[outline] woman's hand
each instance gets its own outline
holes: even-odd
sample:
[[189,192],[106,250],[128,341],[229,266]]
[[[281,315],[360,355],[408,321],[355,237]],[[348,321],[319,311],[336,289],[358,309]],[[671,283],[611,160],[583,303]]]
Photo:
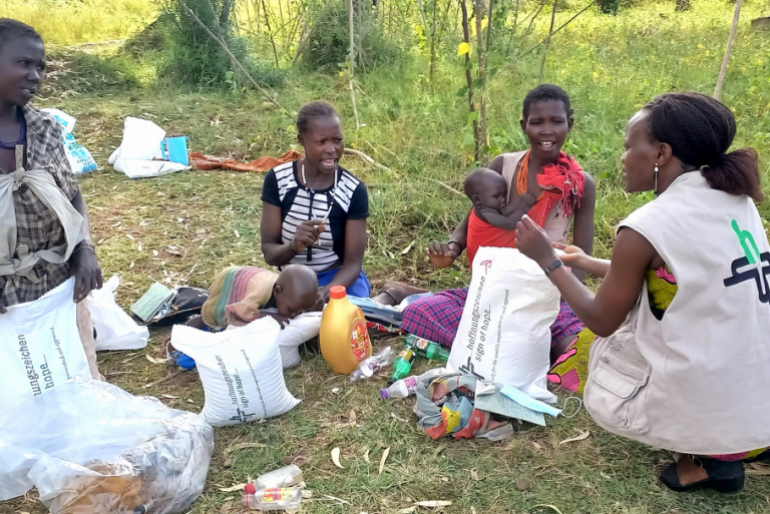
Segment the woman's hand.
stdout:
[[565,253],[559,257],[566,266],[578,269],[585,269],[581,265],[582,261],[586,254],[580,247],[573,245],[566,245],[562,243],[554,242],[552,245],[555,249],[563,251]]
[[542,268],[546,267],[557,258],[553,247],[545,231],[530,218],[526,214],[517,225],[516,238],[516,247],[525,255],[538,263]]
[[427,249],[427,254],[431,262],[438,268],[445,268],[451,266],[457,258],[461,250],[458,244],[453,242],[447,243],[432,242]]
[[314,245],[320,238],[321,233],[325,232],[325,225],[323,220],[308,220],[303,222],[298,226],[293,239],[290,244],[292,249],[293,250],[298,253],[302,252],[308,247]]
[[74,301],[78,303],[87,297],[92,290],[101,288],[103,284],[103,279],[101,270],[98,263],[94,249],[90,246],[76,248],[70,259],[71,269],[71,276],[75,277]]

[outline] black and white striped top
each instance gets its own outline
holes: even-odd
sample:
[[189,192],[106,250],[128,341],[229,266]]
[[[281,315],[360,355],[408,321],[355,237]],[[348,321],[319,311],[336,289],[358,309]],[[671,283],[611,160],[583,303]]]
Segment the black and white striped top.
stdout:
[[[289,263],[306,265],[317,273],[341,266],[344,255],[346,222],[350,219],[366,219],[369,215],[367,190],[365,184],[345,169],[339,168],[337,186],[334,192],[334,202],[326,225],[325,232],[321,234],[320,243],[296,255]],[[329,210],[329,203],[333,187],[322,190],[312,190],[300,185],[296,160],[275,167],[266,174],[261,201],[281,208],[282,228],[282,241],[286,243],[291,241],[299,224],[307,220],[323,218]]]

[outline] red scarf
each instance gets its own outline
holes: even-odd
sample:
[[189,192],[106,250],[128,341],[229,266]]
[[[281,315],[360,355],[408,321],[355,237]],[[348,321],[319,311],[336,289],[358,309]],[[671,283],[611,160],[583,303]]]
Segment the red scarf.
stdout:
[[[562,202],[565,217],[571,216],[574,209],[578,208],[584,191],[585,178],[581,166],[571,157],[561,152],[556,164],[550,164],[544,167],[542,173],[537,175],[538,185],[544,190],[533,207],[528,211],[528,216],[540,226],[544,228],[547,217],[558,202]],[[515,248],[515,231],[508,231],[491,225],[477,217],[474,209],[470,216],[467,234],[467,250],[468,258],[471,265],[479,246]],[[522,158],[516,178],[516,187],[520,196],[526,192],[528,172],[529,152]]]

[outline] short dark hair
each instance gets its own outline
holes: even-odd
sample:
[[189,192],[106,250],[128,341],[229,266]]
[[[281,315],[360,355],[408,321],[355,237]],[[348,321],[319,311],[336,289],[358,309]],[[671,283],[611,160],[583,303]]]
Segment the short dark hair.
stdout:
[[335,108],[330,104],[324,101],[314,101],[303,106],[298,113],[296,124],[298,132],[302,134],[306,133],[309,122],[312,118],[327,117],[338,117],[338,114]]
[[758,201],[763,200],[757,152],[752,148],[744,148],[727,153],[736,135],[736,123],[733,113],[723,104],[712,97],[692,92],[662,94],[647,104],[642,110],[648,112],[650,137],[671,147],[673,155],[685,165],[699,168],[711,187],[735,195],[747,195]]
[[536,102],[550,100],[560,101],[564,104],[568,117],[572,117],[573,113],[569,96],[561,87],[553,84],[542,84],[528,92],[523,103],[523,110],[522,114],[525,121],[527,120],[530,112],[531,105]]
[[15,38],[22,37],[28,37],[36,40],[42,42],[42,37],[34,28],[24,23],[17,20],[6,18],[0,18],[0,50],[9,41]]

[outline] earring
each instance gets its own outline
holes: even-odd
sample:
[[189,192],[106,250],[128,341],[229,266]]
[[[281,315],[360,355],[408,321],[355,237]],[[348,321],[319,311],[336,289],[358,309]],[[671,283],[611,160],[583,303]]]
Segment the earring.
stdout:
[[656,162],[654,169],[654,193],[657,197],[658,193],[658,180],[659,168],[657,163]]

